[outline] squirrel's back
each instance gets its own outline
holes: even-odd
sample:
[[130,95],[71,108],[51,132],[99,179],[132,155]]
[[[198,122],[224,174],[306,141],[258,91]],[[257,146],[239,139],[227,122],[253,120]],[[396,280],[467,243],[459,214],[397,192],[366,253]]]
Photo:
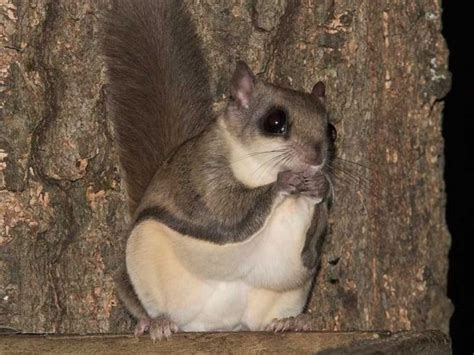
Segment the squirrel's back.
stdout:
[[155,172],[167,157],[181,144],[201,132],[214,118],[211,107],[211,97],[208,80],[208,70],[200,48],[195,29],[182,1],[164,0],[120,0],[114,2],[112,10],[108,13],[104,41],[104,48],[109,79],[107,90],[119,147],[120,161],[125,175],[130,211],[133,214]]

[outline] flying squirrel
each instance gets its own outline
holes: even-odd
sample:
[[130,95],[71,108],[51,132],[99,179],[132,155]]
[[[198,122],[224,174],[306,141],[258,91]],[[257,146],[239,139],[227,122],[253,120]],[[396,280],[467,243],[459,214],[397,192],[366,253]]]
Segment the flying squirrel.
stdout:
[[114,2],[106,20],[103,45],[108,73],[108,102],[112,115],[132,220],[126,248],[126,267],[118,285],[119,297],[137,321],[136,336],[148,331],[153,340],[168,338],[176,331],[305,330],[310,328],[310,319],[303,312],[317,268],[327,225],[331,178],[327,167],[333,157],[336,129],[329,123],[325,102],[325,85],[319,81],[309,94],[276,86],[258,79],[244,62],[238,61],[230,83],[230,96],[225,110],[219,115],[213,112],[208,70],[192,20],[182,1],[123,0]]

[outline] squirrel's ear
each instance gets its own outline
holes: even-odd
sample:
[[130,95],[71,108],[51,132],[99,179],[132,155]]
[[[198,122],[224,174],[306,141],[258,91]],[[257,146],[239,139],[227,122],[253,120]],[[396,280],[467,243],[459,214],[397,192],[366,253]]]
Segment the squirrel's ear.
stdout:
[[319,81],[313,87],[311,94],[315,99],[319,100],[324,103],[325,101],[325,86],[323,82]]
[[240,107],[248,108],[250,100],[255,84],[255,77],[251,70],[246,63],[242,61],[238,61],[236,67],[235,71],[232,78],[231,85],[231,96]]

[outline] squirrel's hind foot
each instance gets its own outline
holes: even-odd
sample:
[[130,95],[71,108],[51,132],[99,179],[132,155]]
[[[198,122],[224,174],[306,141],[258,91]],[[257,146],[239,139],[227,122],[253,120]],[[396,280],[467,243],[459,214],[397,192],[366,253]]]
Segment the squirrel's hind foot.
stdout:
[[169,319],[168,317],[164,316],[160,316],[150,321],[149,331],[150,335],[153,342],[160,341],[165,339],[168,340],[171,338],[172,334],[178,332],[178,328],[176,324]]
[[144,319],[140,319],[136,325],[134,330],[134,334],[136,337],[141,336],[146,332],[149,331],[150,325],[152,321],[150,318],[142,318]]
[[291,317],[279,319],[273,319],[271,323],[265,327],[265,331],[269,331],[277,333],[277,332],[294,331],[298,332],[301,331],[311,331],[312,327],[311,316],[308,314],[301,314],[296,317]]
[[154,319],[148,318],[144,318],[140,319],[135,328],[134,333],[135,336],[141,336],[148,331],[153,342],[160,341],[165,339],[168,340],[171,338],[172,334],[178,332],[178,328],[175,323],[174,323],[165,316],[160,316]]

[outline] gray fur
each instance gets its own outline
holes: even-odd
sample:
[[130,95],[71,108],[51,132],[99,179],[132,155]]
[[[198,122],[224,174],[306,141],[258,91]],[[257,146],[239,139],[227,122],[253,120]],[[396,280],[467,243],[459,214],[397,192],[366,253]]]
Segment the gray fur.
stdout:
[[162,213],[150,217],[156,217],[163,222],[178,231],[182,228],[189,230],[200,230],[198,234],[184,233],[193,237],[207,240],[220,244],[242,241],[257,231],[263,224],[270,210],[278,189],[270,185],[250,189],[235,179],[229,166],[224,145],[220,140],[217,126],[212,129],[186,143],[156,174],[139,209],[138,218],[136,223],[142,220],[143,213],[150,209],[159,207],[180,224],[174,223]]
[[[205,132],[183,144],[177,152],[162,166],[153,179],[137,212],[135,224],[147,218],[156,218],[170,227],[186,235],[220,244],[243,241],[252,235],[262,227],[279,192],[287,187],[277,183],[249,189],[236,179],[230,168],[230,152],[224,143],[222,128],[215,122]],[[257,81],[248,110],[244,110],[231,101],[224,119],[230,132],[243,142],[262,139],[262,134],[259,128],[259,119],[270,108],[274,106],[284,107],[290,113],[292,128],[289,138],[275,137],[271,139],[280,140],[295,157],[281,168],[283,170],[299,170],[307,169],[309,160],[314,159],[314,146],[320,142],[324,148],[322,153],[326,156],[329,149],[329,143],[326,136],[326,118],[324,108],[313,100],[310,95],[286,89],[279,88]]]

